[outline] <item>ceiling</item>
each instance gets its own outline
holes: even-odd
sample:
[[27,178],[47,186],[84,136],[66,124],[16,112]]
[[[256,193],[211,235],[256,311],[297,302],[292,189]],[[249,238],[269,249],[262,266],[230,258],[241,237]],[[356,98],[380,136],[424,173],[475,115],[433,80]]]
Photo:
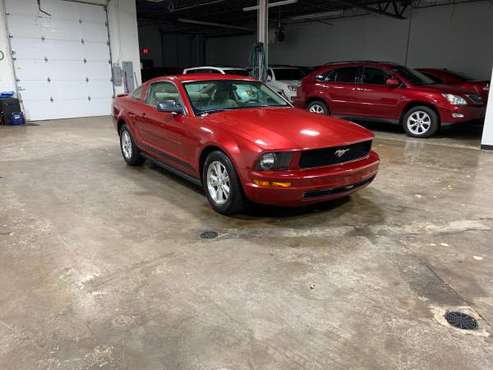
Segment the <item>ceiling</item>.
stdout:
[[[257,11],[243,11],[243,7],[250,7],[258,4],[258,0],[137,0],[137,8],[139,24],[159,24],[162,32],[203,34],[208,37],[243,34],[255,32]],[[356,16],[373,13],[398,19],[405,19],[404,10],[410,6],[417,7],[443,5],[453,2],[465,2],[469,0],[347,0],[298,0],[297,2],[269,9],[270,24],[285,24],[312,21],[327,23],[332,19],[336,18]],[[222,26],[198,24],[198,22],[218,23]],[[271,4],[282,0],[270,0]]]

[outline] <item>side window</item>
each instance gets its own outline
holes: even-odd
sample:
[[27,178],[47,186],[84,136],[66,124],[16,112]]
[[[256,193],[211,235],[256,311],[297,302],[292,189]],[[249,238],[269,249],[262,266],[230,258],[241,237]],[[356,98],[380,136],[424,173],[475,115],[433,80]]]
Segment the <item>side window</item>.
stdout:
[[331,70],[322,74],[322,80],[325,82],[334,82],[336,79],[337,70]]
[[204,73],[204,70],[200,69],[194,69],[187,71],[186,75],[187,74],[191,74]]
[[146,104],[150,105],[155,106],[159,103],[164,101],[171,100],[175,101],[176,103],[180,103],[180,95],[175,85],[171,83],[167,82],[156,82],[150,86],[148,95],[146,99]]
[[360,68],[358,67],[343,67],[345,68],[340,68],[336,70],[335,69],[336,74],[335,79],[336,82],[350,83],[354,83],[356,82],[359,75]]
[[141,100],[142,88],[142,86],[139,87],[133,91],[131,95],[133,99],[140,100]]
[[385,85],[387,80],[392,77],[391,76],[391,75],[384,71],[380,69],[374,68],[365,68],[363,73],[362,82],[366,84],[370,84]]

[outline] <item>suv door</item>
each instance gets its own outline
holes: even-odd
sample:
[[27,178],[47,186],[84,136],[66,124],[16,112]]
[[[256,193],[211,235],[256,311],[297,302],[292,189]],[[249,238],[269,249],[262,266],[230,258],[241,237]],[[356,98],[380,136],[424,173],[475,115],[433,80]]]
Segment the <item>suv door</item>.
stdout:
[[357,116],[370,117],[394,121],[399,119],[399,110],[398,106],[402,93],[402,87],[391,87],[386,84],[387,80],[393,77],[391,73],[377,67],[371,66],[364,66],[361,81],[356,90],[358,99]]
[[317,84],[320,89],[320,92],[325,101],[329,103],[330,114],[344,116],[350,116],[354,114],[358,107],[357,100],[356,87],[360,77],[361,71],[361,67],[357,65],[341,67],[329,71],[322,75]]
[[184,107],[183,102],[178,89],[173,82],[160,81],[154,83],[149,86],[145,103],[151,109],[147,109],[144,115],[139,118],[141,131],[150,152],[153,155],[162,161],[186,171],[191,169],[191,159],[187,158],[186,152],[189,142],[186,136],[185,122],[187,118],[185,110],[183,114],[176,114],[158,111],[156,107],[158,103],[168,100],[172,100]]

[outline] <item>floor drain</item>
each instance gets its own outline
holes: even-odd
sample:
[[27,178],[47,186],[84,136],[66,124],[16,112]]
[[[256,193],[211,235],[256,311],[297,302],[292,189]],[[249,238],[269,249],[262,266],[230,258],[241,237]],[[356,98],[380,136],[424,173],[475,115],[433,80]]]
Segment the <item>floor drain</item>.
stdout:
[[201,233],[200,236],[201,239],[214,239],[218,237],[218,233],[214,231],[205,231]]
[[453,311],[448,311],[444,316],[447,321],[450,325],[459,329],[466,330],[474,330],[478,328],[478,324],[476,319],[469,315],[461,312]]

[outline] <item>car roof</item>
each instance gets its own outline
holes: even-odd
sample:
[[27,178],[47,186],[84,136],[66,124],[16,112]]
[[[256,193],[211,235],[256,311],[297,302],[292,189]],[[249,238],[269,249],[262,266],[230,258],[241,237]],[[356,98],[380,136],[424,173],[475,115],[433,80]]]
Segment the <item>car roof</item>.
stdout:
[[150,83],[162,81],[170,81],[183,83],[197,81],[227,80],[237,80],[252,81],[256,81],[254,78],[249,76],[235,75],[214,74],[208,73],[198,73],[194,74],[183,74],[171,76],[167,76],[157,77],[146,82]]

